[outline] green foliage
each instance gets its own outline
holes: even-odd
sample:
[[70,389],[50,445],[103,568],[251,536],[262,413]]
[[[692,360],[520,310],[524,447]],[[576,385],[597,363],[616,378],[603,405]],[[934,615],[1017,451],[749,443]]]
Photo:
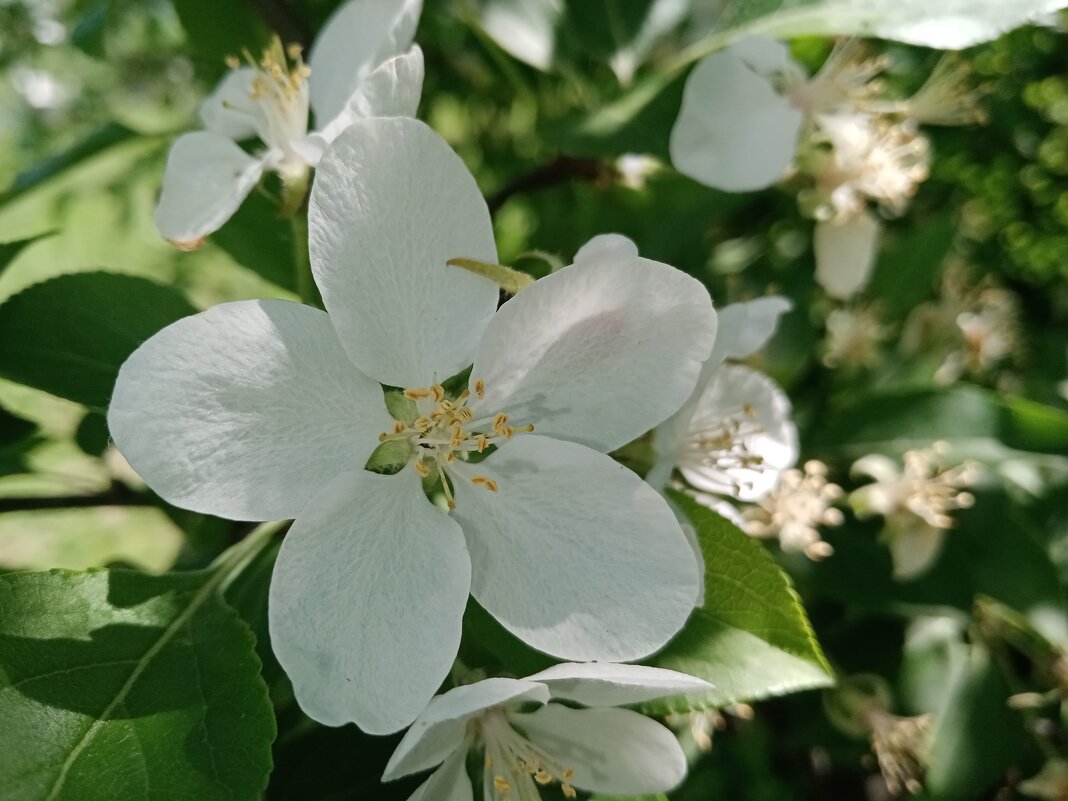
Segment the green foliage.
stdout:
[[19,801],[174,798],[231,801],[260,798],[271,765],[269,747],[275,728],[249,631],[217,597],[224,571],[154,577],[127,570],[102,570],[81,574],[62,571],[11,573],[0,577],[0,641],[0,714],[9,736],[0,752],[0,778],[6,798]]
[[[725,519],[677,492],[673,498],[693,525],[705,562],[705,603],[695,611],[683,631],[654,659],[656,665],[703,678],[714,686],[703,698],[688,697],[683,703],[695,709],[763,699],[806,689],[825,687],[833,683],[833,674],[789,579],[760,545]],[[682,711],[675,700],[651,703],[648,708],[662,712]]]
[[167,325],[196,311],[182,296],[170,288],[144,279],[110,273],[90,273],[59,277],[31,287],[0,305],[0,337],[6,344],[0,359],[1,376],[101,410],[106,408],[120,365],[143,341]]

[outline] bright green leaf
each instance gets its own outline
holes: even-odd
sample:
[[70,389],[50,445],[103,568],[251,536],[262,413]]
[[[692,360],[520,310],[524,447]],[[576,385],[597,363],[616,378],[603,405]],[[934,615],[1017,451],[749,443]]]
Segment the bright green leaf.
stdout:
[[196,311],[179,293],[168,287],[134,276],[106,273],[81,273],[61,276],[30,287],[0,305],[0,340],[5,344],[0,356],[0,376],[102,410],[107,406],[120,365],[144,341],[165,326]]
[[706,564],[704,607],[696,609],[683,631],[653,660],[653,664],[703,678],[715,686],[706,696],[655,702],[647,706],[651,711],[666,712],[756,700],[832,685],[834,675],[818,644],[799,599],[786,575],[763,547],[725,519],[679,493],[671,496],[694,525]]
[[0,275],[10,265],[23,249],[50,234],[43,234],[36,236],[8,242],[0,242]]
[[270,746],[276,731],[251,634],[235,613],[220,601],[218,592],[224,572],[202,572],[155,577],[128,570],[77,572],[18,572],[0,576],[0,717],[9,736],[0,752],[0,786],[11,801],[157,801],[253,801],[261,797],[271,765]]

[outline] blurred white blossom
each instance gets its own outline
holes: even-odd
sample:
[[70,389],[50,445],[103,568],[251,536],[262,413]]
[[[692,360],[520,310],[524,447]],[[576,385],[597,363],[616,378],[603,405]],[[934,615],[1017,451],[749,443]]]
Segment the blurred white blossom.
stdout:
[[744,530],[753,537],[777,539],[784,551],[802,552],[811,559],[817,560],[831,555],[834,549],[821,538],[820,527],[841,525],[845,516],[833,505],[844,495],[841,487],[827,480],[827,466],[816,460],[808,460],[801,469],[795,468],[784,472],[777,487],[769,494],[743,510]]
[[881,359],[880,347],[890,336],[892,330],[881,322],[877,309],[873,306],[859,308],[835,308],[828,313],[826,321],[826,334],[821,357],[825,366],[832,368],[843,368],[852,370],[877,367]]

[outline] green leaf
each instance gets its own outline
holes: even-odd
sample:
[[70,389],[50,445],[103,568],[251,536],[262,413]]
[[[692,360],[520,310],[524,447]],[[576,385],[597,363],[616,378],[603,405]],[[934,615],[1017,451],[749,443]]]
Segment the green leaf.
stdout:
[[12,414],[4,409],[0,408],[0,449],[9,448],[25,441],[36,431],[37,427],[34,423]]
[[6,242],[0,242],[0,274],[2,274],[23,249],[37,241],[52,234],[47,233],[36,236],[23,239]]
[[254,801],[262,795],[271,765],[270,746],[276,731],[251,634],[235,613],[220,600],[218,591],[227,573],[221,571],[151,576],[128,570],[76,572],[18,572],[0,576],[0,715],[9,736],[0,752],[0,784],[11,801],[157,801]]
[[194,313],[195,309],[175,290],[139,277],[108,273],[80,273],[61,276],[30,287],[0,305],[0,341],[5,342],[0,358],[0,376],[102,410],[107,406],[120,365],[145,340],[173,321]]
[[197,58],[198,71],[210,80],[218,79],[226,70],[225,59],[229,56],[239,56],[246,50],[258,57],[268,38],[268,32],[251,3],[220,3],[215,0],[175,0],[173,6],[186,32],[188,41]]
[[238,263],[276,285],[290,291],[296,292],[294,261],[294,238],[291,226],[280,217],[277,206],[261,193],[253,192],[239,207],[233,216],[211,237],[211,241],[222,248]]
[[762,546],[725,519],[681,494],[672,493],[672,498],[692,522],[705,560],[705,604],[695,611],[684,629],[653,661],[654,665],[694,675],[715,685],[705,696],[654,702],[646,708],[659,714],[761,699],[833,685],[833,673],[819,645],[799,599],[788,578]]

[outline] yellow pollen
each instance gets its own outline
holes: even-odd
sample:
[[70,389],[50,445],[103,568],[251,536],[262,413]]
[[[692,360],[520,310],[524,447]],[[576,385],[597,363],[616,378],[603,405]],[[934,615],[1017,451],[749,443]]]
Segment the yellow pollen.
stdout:
[[544,770],[539,770],[534,776],[535,781],[540,784],[545,785],[549,784],[553,781],[553,777],[548,773]]
[[389,437],[389,435],[385,433],[383,433],[379,435],[378,441],[381,443],[385,442]]
[[500,793],[505,794],[509,792],[511,788],[510,783],[501,775],[496,775],[493,780],[494,788]]
[[241,63],[239,59],[236,56],[230,55],[223,59],[227,67],[231,69],[235,69],[239,68]]
[[486,476],[475,476],[470,479],[472,484],[482,487],[492,492],[498,492],[498,485],[496,481]]
[[429,389],[423,388],[414,388],[410,389],[406,389],[403,394],[407,398],[411,400],[419,400],[429,398],[431,393]]
[[445,400],[445,389],[440,385],[432,385],[429,390],[435,401],[440,404]]
[[286,52],[290,60],[296,61],[303,53],[303,47],[300,43],[292,42],[286,47]]
[[417,473],[422,477],[426,477],[430,474],[430,470],[422,461],[420,455],[416,461],[414,465]]
[[400,420],[394,422],[392,430],[394,434],[399,434],[403,433],[406,429],[406,424],[402,421],[398,421]]
[[474,383],[474,389],[476,396],[480,399],[484,398],[485,390],[485,385],[483,379],[477,379]]
[[484,434],[478,434],[475,439],[477,451],[478,453],[482,453],[487,448],[489,444],[488,437]]
[[493,764],[493,760],[490,754],[486,754],[485,759],[485,769],[492,769]]
[[561,789],[564,796],[569,799],[573,799],[577,797],[576,790],[569,784],[566,783],[561,785]]
[[563,780],[567,783],[571,783],[573,779],[574,775],[574,770],[571,768],[567,768],[563,774]]

